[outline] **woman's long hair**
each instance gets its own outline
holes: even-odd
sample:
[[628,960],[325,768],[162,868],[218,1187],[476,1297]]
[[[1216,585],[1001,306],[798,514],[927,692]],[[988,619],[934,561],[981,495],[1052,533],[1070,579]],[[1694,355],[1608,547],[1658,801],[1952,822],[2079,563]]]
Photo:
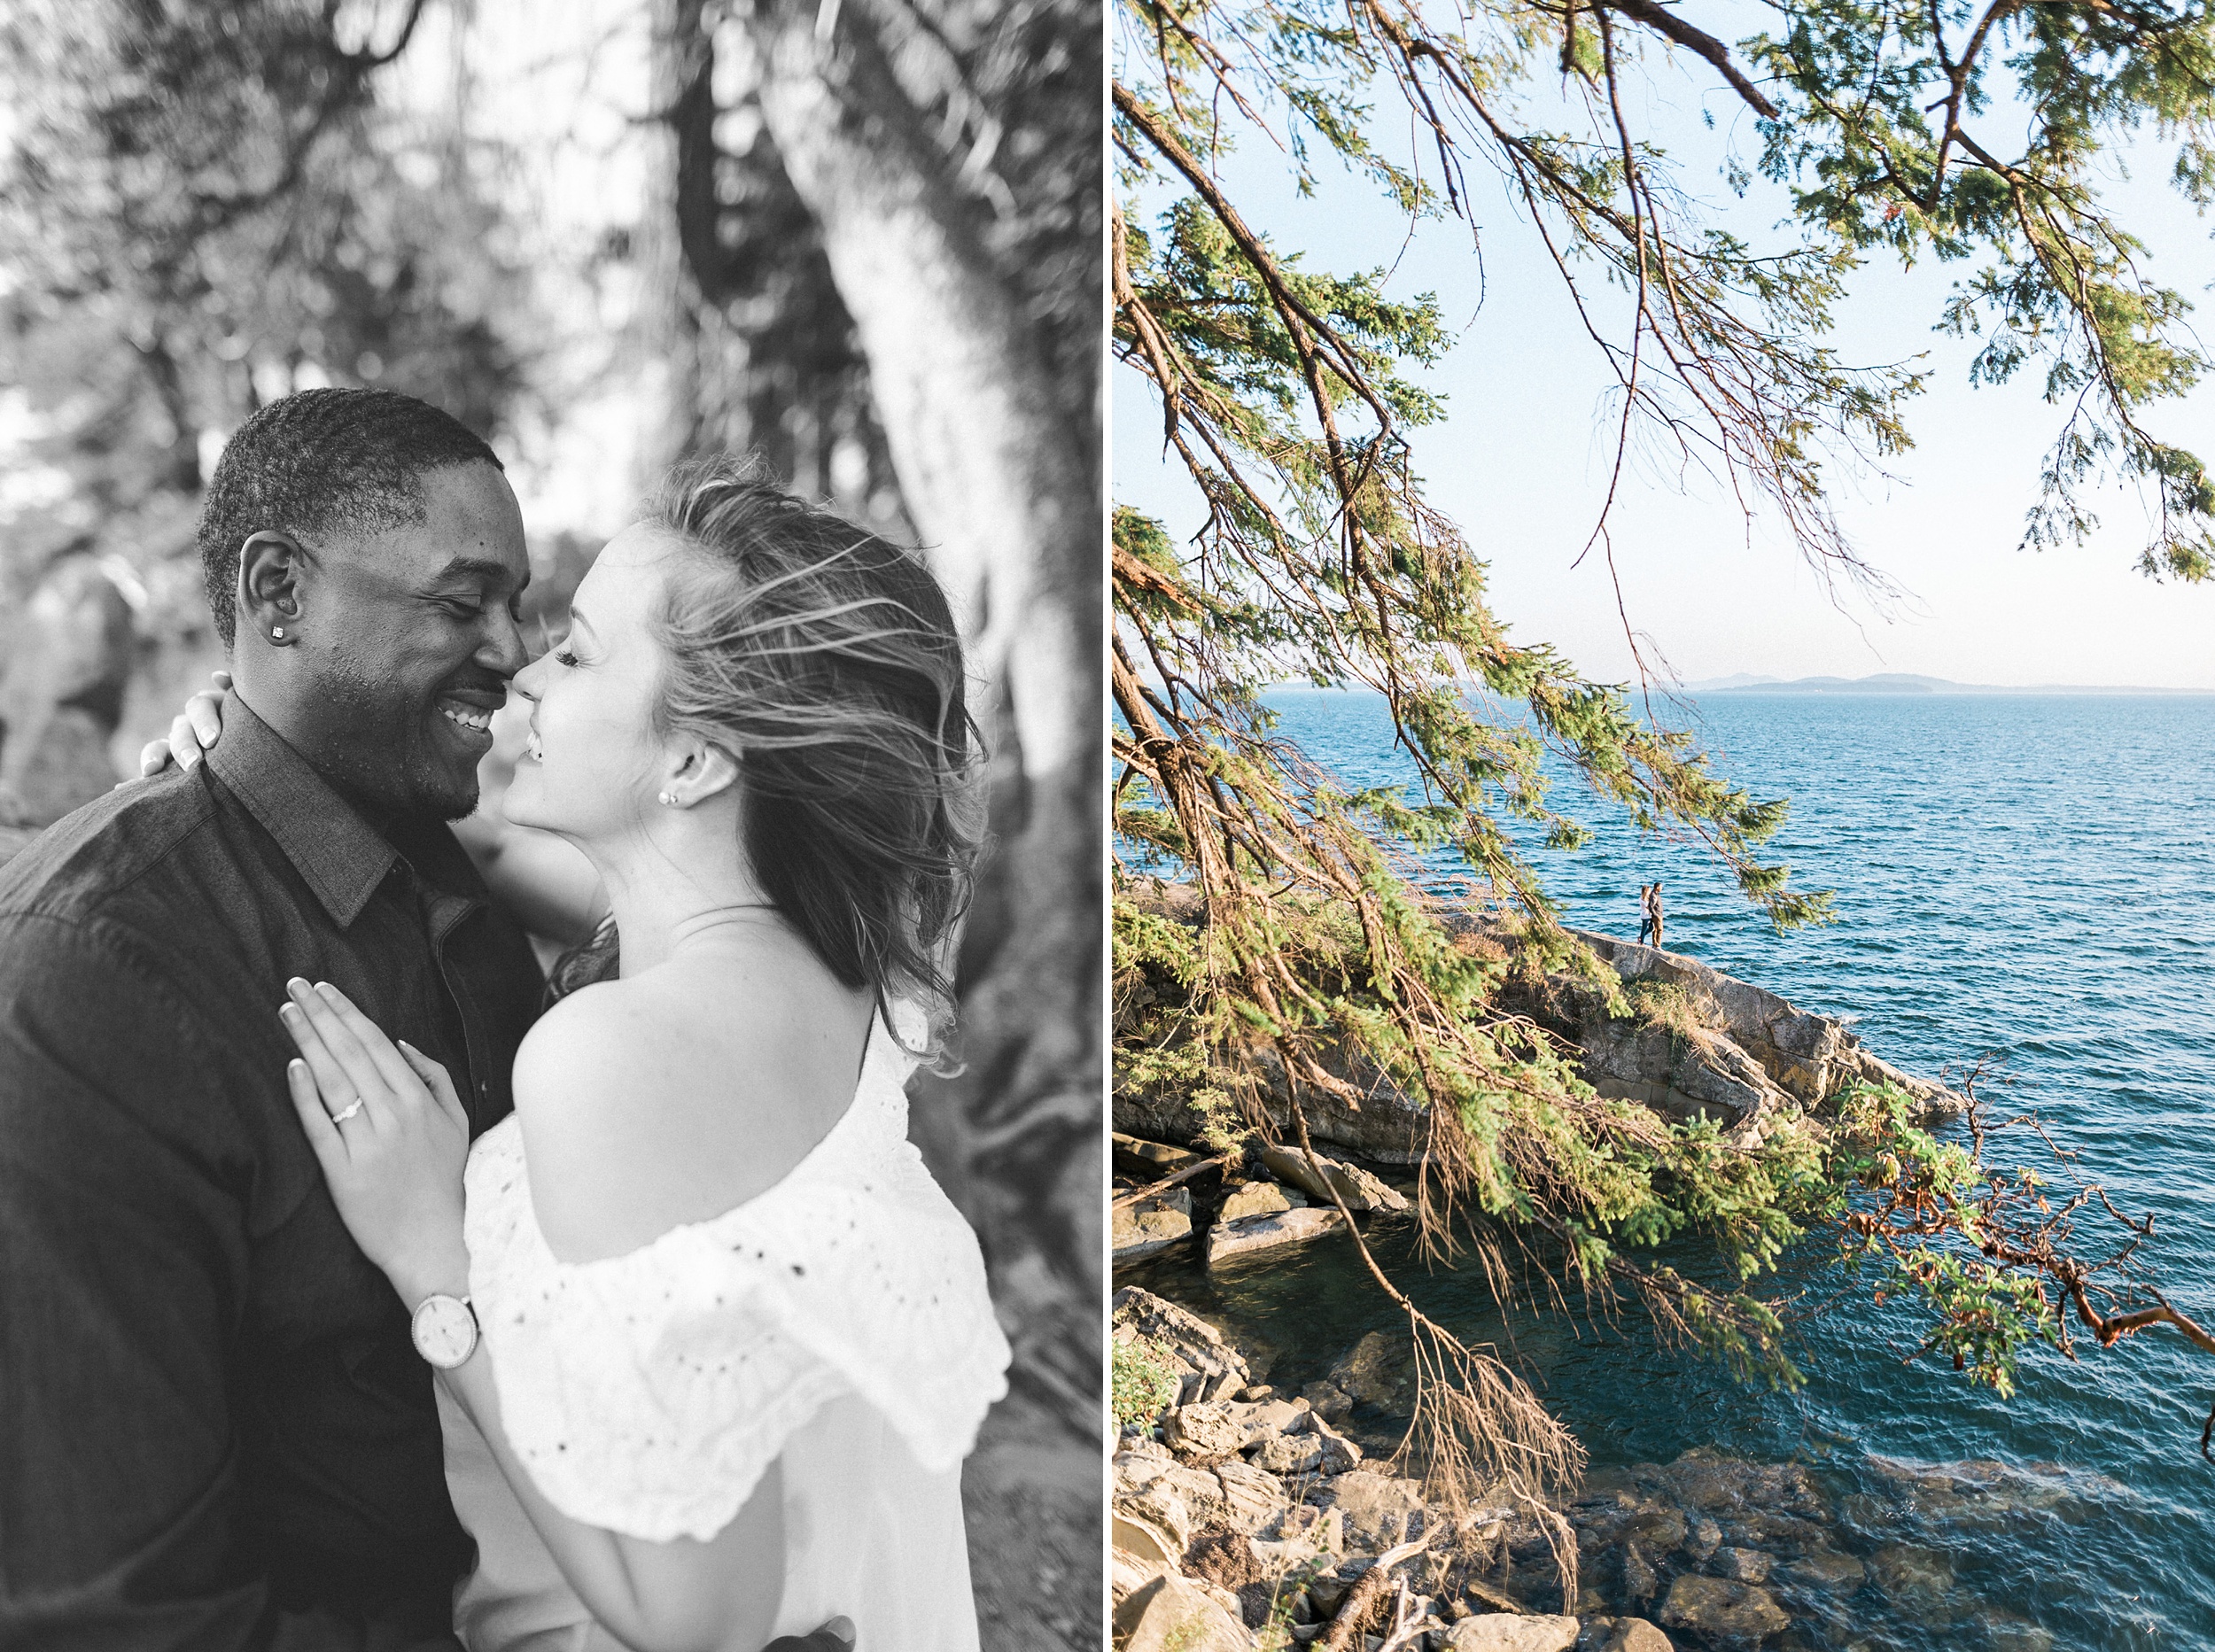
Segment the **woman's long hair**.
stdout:
[[[968,900],[981,837],[975,781],[980,742],[967,708],[964,656],[948,602],[935,579],[913,554],[782,491],[761,462],[712,459],[678,466],[641,516],[682,544],[655,628],[668,659],[657,713],[659,733],[696,739],[727,753],[739,766],[742,849],[765,896],[843,984],[923,1004],[937,1024],[952,1004],[952,940]],[[613,968],[616,937],[608,928],[556,971],[556,993],[602,977]]]

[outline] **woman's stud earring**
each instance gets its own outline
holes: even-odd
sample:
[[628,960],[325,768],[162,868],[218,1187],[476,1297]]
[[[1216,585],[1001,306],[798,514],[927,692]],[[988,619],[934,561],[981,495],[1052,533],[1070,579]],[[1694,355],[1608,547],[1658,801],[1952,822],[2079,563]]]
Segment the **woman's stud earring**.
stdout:
[[274,640],[283,640],[286,634],[284,627],[280,625],[272,627],[271,636]]
[[664,806],[673,806],[677,801],[674,795],[666,789],[658,794],[657,801]]

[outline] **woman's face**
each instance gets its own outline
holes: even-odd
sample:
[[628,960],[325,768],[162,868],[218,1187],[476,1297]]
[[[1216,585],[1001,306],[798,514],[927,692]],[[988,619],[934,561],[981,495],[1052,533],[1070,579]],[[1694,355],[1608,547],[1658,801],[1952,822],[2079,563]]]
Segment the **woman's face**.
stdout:
[[502,807],[509,821],[588,842],[620,835],[656,806],[657,793],[666,785],[666,749],[654,726],[665,658],[650,623],[661,609],[671,565],[682,548],[664,532],[636,524],[616,535],[601,553],[574,593],[569,635],[514,679],[515,686],[532,703],[529,739]]

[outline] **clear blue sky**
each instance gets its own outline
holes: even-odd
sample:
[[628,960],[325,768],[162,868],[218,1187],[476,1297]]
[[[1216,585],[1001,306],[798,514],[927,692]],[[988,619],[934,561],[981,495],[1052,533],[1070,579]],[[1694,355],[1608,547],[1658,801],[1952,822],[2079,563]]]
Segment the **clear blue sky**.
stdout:
[[[1975,347],[1931,330],[1947,292],[1975,263],[1900,268],[1877,258],[1856,275],[1837,339],[1848,360],[1876,362],[1926,353],[1934,376],[1908,415],[1917,445],[1881,477],[1840,477],[1841,514],[1863,555],[1911,595],[1887,613],[1846,591],[1833,595],[1779,537],[1757,526],[1751,545],[1737,506],[1714,485],[1648,474],[1627,484],[1614,519],[1616,553],[1630,615],[1687,682],[1745,672],[1780,677],[1908,671],[1969,682],[2215,686],[2215,587],[2157,585],[2132,569],[2146,535],[2145,505],[2127,490],[2101,496],[2102,531],[2087,547],[2034,554],[2016,549],[2044,454],[2063,416],[2040,399],[2039,365],[2001,389],[1970,387],[1966,369]],[[1573,570],[1604,492],[1613,450],[1603,363],[1579,328],[1535,234],[1486,172],[1473,168],[1483,274],[1464,224],[1428,224],[1416,233],[1362,182],[1328,169],[1314,198],[1298,199],[1281,156],[1252,141],[1224,161],[1224,177],[1255,223],[1321,268],[1394,266],[1394,293],[1437,292],[1460,342],[1427,382],[1448,399],[1448,419],[1415,434],[1418,468],[1490,565],[1495,606],[1521,640],[1554,641],[1589,674],[1620,680],[1632,669],[1605,571],[1597,553]],[[1751,116],[1735,98],[1654,50],[1645,131],[1686,160],[1682,180],[1760,245],[1784,214],[1783,196],[1765,184],[1733,201],[1718,170],[1728,148],[1751,164],[1759,143]],[[2108,191],[2152,251],[2151,273],[2202,306],[2197,321],[2215,338],[2215,246],[2210,229],[2165,182],[2172,151],[2146,140]],[[1143,379],[1119,368],[1111,377],[1115,497],[1188,532],[1198,520],[1194,492],[1162,459],[1160,415]],[[2215,386],[2149,417],[2156,433],[2215,458]]]

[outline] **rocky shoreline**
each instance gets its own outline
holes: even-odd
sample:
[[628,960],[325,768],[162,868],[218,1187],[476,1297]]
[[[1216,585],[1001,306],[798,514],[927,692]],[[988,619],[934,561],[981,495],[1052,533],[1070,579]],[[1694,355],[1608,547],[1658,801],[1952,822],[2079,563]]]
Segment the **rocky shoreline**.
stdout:
[[1884,1625],[1942,1634],[1942,1643],[1983,1652],[2053,1652],[2055,1636],[2009,1609],[1977,1600],[1955,1578],[1961,1532],[2000,1536],[2013,1521],[2043,1514],[2075,1519],[2102,1491],[2068,1474],[1985,1463],[1869,1463],[1871,1491],[1846,1492],[1800,1463],[1758,1463],[1698,1448],[1670,1462],[1596,1470],[1558,1510],[1576,1535],[1575,1598],[1565,1601],[1549,1534],[1535,1516],[1497,1496],[1448,1507],[1389,1459],[1395,1439],[1364,1439],[1348,1413],[1403,1410],[1408,1384],[1403,1352],[1373,1332],[1295,1397],[1257,1382],[1246,1357],[1217,1327],[1165,1299],[1132,1286],[1115,1297],[1114,1338],[1164,1374],[1160,1409],[1126,1423],[1114,1459],[1112,1591],[1120,1652],[1281,1652],[1312,1645],[1365,1652],[1880,1652],[1900,1642]]
[[[1958,1539],[2083,1499],[2077,1476],[1986,1463],[1911,1464],[1857,1458],[1850,1472],[1753,1462],[1701,1446],[1673,1461],[1597,1470],[1553,1512],[1575,1536],[1574,1585],[1565,1595],[1550,1521],[1496,1493],[1456,1508],[1431,1499],[1399,1450],[1414,1400],[1411,1351],[1372,1331],[1295,1395],[1269,1385],[1267,1349],[1247,1348],[1189,1309],[1133,1285],[1115,1295],[1120,1433],[1113,1484],[1115,1634],[1123,1652],[1869,1652],[1938,1644],[1983,1652],[2053,1652],[2055,1636],[2008,1607],[1981,1600],[1957,1578]],[[1854,1081],[1896,1083],[1932,1119],[1959,1112],[1965,1100],[1944,1086],[1900,1073],[1862,1048],[1849,1027],[1680,956],[1597,935],[1582,936],[1622,979],[1635,1013],[1613,1012],[1599,989],[1567,974],[1510,984],[1503,1004],[1554,1033],[1596,1090],[1680,1120],[1703,1114],[1749,1145],[1782,1118],[1813,1115]],[[1234,1154],[1210,1152],[1198,1116],[1175,1097],[1117,1094],[1113,1252],[1117,1267],[1189,1246],[1210,1271],[1339,1230],[1341,1201],[1364,1228],[1405,1217],[1427,1134],[1414,1102],[1348,1062],[1361,1105],[1307,1097],[1316,1158],[1257,1141]],[[1169,914],[1192,920],[1166,886],[1154,898]],[[1263,1097],[1274,1124],[1289,1127],[1282,1095]]]

